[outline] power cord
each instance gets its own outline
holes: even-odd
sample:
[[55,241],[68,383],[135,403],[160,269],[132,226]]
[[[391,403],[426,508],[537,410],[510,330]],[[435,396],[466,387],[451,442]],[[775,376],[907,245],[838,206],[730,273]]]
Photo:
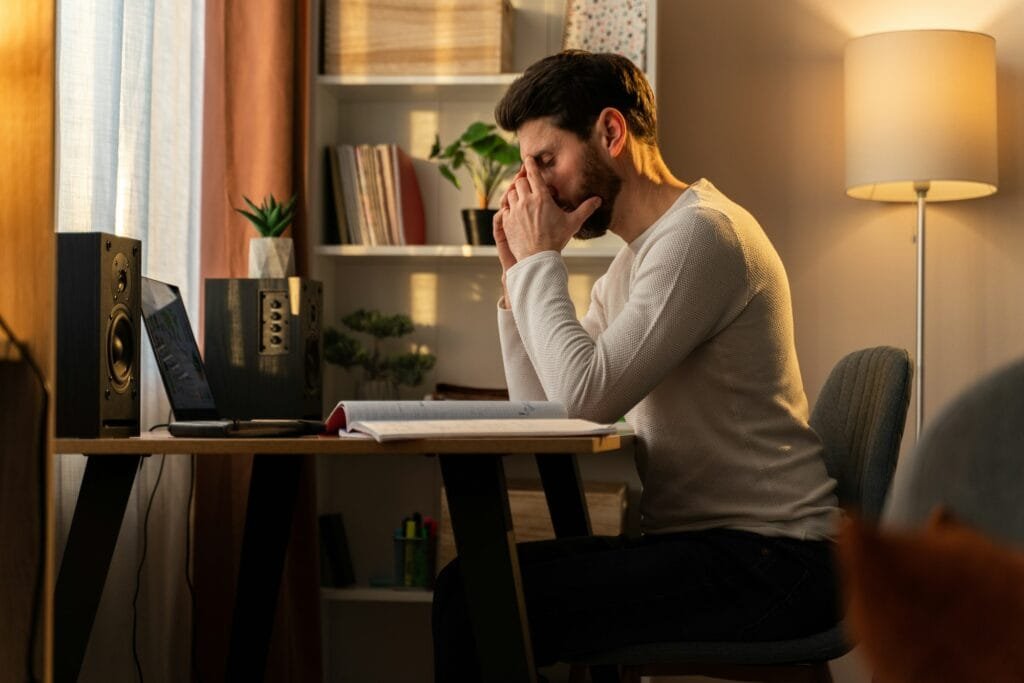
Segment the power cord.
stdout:
[[42,591],[44,579],[43,567],[45,562],[47,517],[46,496],[46,465],[47,455],[49,390],[43,373],[32,357],[27,346],[17,338],[2,316],[0,316],[0,325],[10,341],[17,349],[39,382],[41,393],[41,415],[38,438],[39,448],[37,460],[39,489],[37,493],[39,532],[35,577],[33,588],[32,609],[26,655],[26,673],[28,681],[37,682],[42,679],[35,673],[35,654],[42,607]]
[[196,655],[197,647],[197,599],[191,571],[192,558],[191,553],[192,542],[191,533],[191,514],[195,490],[196,464],[196,457],[193,453],[190,457],[190,480],[188,498],[186,506],[186,532],[184,577],[189,592],[191,608],[190,631],[190,659],[193,682],[202,683]]
[[[142,531],[142,549],[136,575],[135,588],[132,601],[132,653],[138,679],[141,683],[144,679],[138,648],[138,614],[137,603],[141,588],[141,579],[148,548],[148,524],[151,511],[163,473],[167,454],[162,454],[157,476],[147,502]],[[150,432],[167,425],[155,425],[149,429]],[[142,460],[139,465],[139,472],[146,460]]]
[[[166,454],[162,454],[156,480],[148,501],[143,523],[142,544],[142,550],[137,570],[135,588],[132,603],[132,652],[138,678],[141,683],[144,679],[138,651],[138,616],[137,603],[141,588],[141,578],[148,547],[148,522],[154,499],[162,477],[166,458]],[[142,465],[140,462],[140,471]]]

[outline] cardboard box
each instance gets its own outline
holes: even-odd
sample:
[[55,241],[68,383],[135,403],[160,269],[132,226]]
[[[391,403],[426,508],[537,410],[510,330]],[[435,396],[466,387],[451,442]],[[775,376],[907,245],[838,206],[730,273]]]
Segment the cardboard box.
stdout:
[[349,76],[398,75],[490,75],[512,71],[512,32],[514,24],[510,0],[325,0],[324,10],[323,73]]
[[[519,480],[509,480],[507,485],[509,502],[516,542],[553,539],[555,536],[542,486],[539,481]],[[627,506],[627,492],[625,483],[584,482],[584,492],[593,535],[616,536],[624,532]],[[442,505],[436,571],[440,570],[455,557],[456,553],[446,495],[442,487]]]

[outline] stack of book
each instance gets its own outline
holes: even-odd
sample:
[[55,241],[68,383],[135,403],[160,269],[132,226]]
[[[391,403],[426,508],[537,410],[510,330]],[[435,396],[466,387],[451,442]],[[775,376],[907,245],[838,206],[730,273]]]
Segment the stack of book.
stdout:
[[396,144],[356,145],[343,144],[328,148],[331,175],[333,202],[338,229],[337,241],[343,244],[376,246],[393,245],[413,245],[425,243],[425,218],[422,199],[411,157]]

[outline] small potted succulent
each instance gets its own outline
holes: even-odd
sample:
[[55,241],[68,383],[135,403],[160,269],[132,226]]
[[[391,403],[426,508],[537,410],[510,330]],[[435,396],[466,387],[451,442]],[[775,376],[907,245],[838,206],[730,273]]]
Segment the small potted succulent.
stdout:
[[359,309],[343,317],[341,322],[349,330],[372,337],[372,346],[366,347],[359,340],[345,332],[329,326],[324,331],[324,357],[327,362],[347,369],[361,368],[362,372],[356,386],[356,398],[370,400],[393,400],[398,398],[398,387],[403,385],[413,387],[422,384],[426,372],[434,367],[436,358],[418,345],[410,352],[386,354],[384,348],[385,340],[398,338],[412,333],[414,329],[411,319],[404,314],[387,315],[375,310]]
[[519,146],[509,142],[496,132],[496,125],[478,121],[471,124],[461,136],[450,144],[442,148],[439,136],[435,136],[435,141],[429,157],[440,161],[439,172],[457,188],[462,189],[454,172],[464,167],[470,176],[477,195],[477,208],[461,210],[467,241],[471,245],[493,244],[492,221],[496,210],[489,207],[502,182],[513,176],[517,171],[521,162]]
[[249,209],[235,208],[234,210],[246,217],[262,236],[250,239],[248,274],[249,278],[283,278],[295,275],[294,249],[292,238],[280,236],[293,220],[296,200],[295,194],[285,203],[279,203],[271,193],[258,206],[247,197],[243,198]]

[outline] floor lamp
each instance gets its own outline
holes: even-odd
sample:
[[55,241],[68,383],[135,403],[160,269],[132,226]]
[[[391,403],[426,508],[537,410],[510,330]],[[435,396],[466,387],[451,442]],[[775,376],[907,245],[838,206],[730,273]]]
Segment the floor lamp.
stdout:
[[925,204],[933,202],[978,198],[997,191],[996,86],[995,40],[990,36],[974,32],[946,30],[914,30],[874,34],[851,40],[845,50],[846,187],[850,197],[879,201],[917,203],[917,278],[915,402],[916,436],[920,437],[924,399]]

